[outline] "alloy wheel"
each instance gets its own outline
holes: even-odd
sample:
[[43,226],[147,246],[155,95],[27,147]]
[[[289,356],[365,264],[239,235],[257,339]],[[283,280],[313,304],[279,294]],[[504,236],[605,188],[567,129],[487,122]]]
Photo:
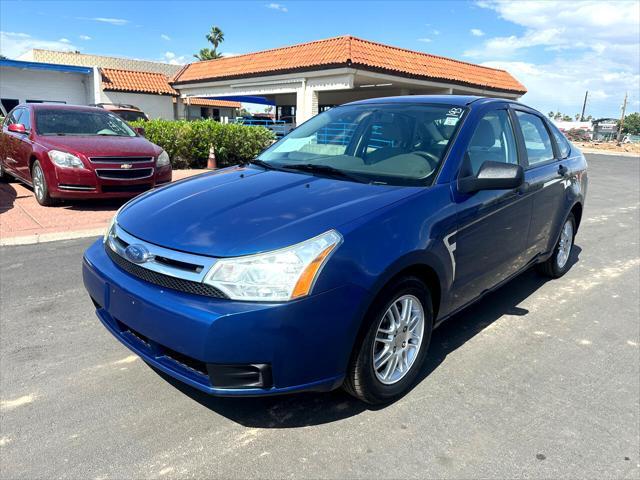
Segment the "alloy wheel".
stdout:
[[34,192],[38,200],[43,200],[45,191],[44,180],[44,176],[42,171],[39,165],[35,165],[33,171],[33,184]]
[[425,316],[423,307],[420,301],[413,295],[403,295],[394,301],[382,317],[378,326],[374,342],[373,355],[373,367],[377,380],[386,385],[392,385],[404,378],[413,365],[418,355],[423,340]]
[[569,258],[571,251],[573,240],[573,223],[571,220],[567,220],[564,225],[562,229],[558,247],[558,251],[556,257],[556,261],[558,268],[563,269],[567,262]]

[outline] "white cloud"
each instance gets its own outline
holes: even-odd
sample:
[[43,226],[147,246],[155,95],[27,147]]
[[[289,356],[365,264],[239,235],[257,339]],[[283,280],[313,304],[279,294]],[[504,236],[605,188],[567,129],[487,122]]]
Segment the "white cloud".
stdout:
[[169,41],[171,40],[171,37],[165,34],[161,34],[160,37],[160,38],[164,40]]
[[170,64],[177,65],[183,65],[188,62],[187,61],[187,57],[185,55],[179,56],[177,56],[174,52],[169,51],[165,52],[161,60],[162,61]]
[[432,39],[428,38],[424,37],[426,38],[418,38],[418,41],[426,43],[428,43],[432,42]]
[[59,40],[46,40],[35,38],[30,35],[25,33],[0,31],[0,54],[10,58],[16,58],[34,48],[64,51],[73,51],[79,49],[66,39],[61,40],[67,40],[67,43]]
[[93,38],[87,35],[81,35],[78,37],[82,40],[87,41],[92,39]]
[[480,29],[474,28],[470,30],[470,32],[473,36],[480,37],[485,35],[485,33]]
[[527,87],[528,91],[522,98],[523,102],[545,113],[551,110],[571,114],[579,113],[585,92],[589,90],[589,98],[586,112],[596,117],[615,116],[619,115],[619,106],[622,102],[626,90],[630,94],[630,102],[638,100],[638,87],[640,83],[640,75],[631,69],[625,69],[613,61],[600,58],[597,54],[589,52],[573,59],[557,58],[542,64],[520,61],[507,61],[501,60],[484,62],[483,65],[508,71]]
[[70,44],[72,42],[69,39],[65,38],[60,38],[58,41],[62,43]]
[[435,29],[431,31],[431,34],[437,36],[438,34],[439,36],[441,32],[439,30]]
[[284,13],[288,12],[288,8],[283,5],[278,3],[270,3],[264,6],[267,8],[279,11]]
[[496,37],[488,39],[482,48],[466,52],[467,56],[488,58],[498,56],[507,57],[521,50],[534,47],[545,47],[552,51],[576,48],[605,52],[629,54],[629,47],[638,46],[640,22],[640,1],[619,1],[614,5],[604,2],[591,0],[579,2],[555,1],[525,1],[487,0],[478,2],[479,6],[493,10],[503,19],[525,28],[524,34],[520,36]]
[[482,43],[463,54],[468,57],[490,66],[506,69],[522,82],[529,90],[522,100],[543,111],[562,109],[566,113],[575,113],[580,109],[585,90],[590,90],[588,112],[596,117],[619,115],[619,106],[626,90],[630,93],[632,105],[637,100],[640,89],[640,21],[640,1],[621,1],[614,4],[592,0],[579,2],[483,0],[477,3],[481,7],[495,11],[500,18],[521,28],[523,32],[508,36],[486,38]]
[[101,17],[93,17],[89,18],[85,17],[78,17],[78,19],[83,20],[89,20],[102,23],[105,23],[117,26],[122,26],[128,24],[129,20],[119,18]]

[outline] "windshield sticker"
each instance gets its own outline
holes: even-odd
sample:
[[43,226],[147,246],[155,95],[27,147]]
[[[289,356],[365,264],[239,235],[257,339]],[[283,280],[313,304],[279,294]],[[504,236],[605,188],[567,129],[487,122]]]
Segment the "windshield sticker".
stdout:
[[459,107],[453,107],[448,111],[447,116],[450,116],[459,118],[461,115],[463,111],[463,109]]
[[456,125],[459,119],[455,117],[447,117],[444,122],[444,125],[447,126],[452,126]]

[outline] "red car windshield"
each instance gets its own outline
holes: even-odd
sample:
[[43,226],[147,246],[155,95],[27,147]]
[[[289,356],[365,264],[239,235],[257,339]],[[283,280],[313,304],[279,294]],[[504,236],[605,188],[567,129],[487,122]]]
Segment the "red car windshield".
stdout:
[[50,109],[52,110],[37,110],[36,115],[36,129],[39,135],[66,135],[89,136],[119,136],[132,137],[136,136],[135,132],[122,120],[116,116],[107,112],[99,112],[75,110]]

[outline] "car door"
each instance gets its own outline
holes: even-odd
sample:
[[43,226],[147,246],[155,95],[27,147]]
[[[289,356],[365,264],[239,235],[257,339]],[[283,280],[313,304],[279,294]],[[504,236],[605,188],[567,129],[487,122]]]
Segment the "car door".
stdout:
[[[455,262],[455,272],[452,293],[454,308],[462,306],[515,273],[528,262],[525,253],[532,203],[525,186],[510,190],[482,190],[469,195],[456,192],[457,228],[455,235],[447,240]],[[512,119],[506,106],[485,113],[478,122],[465,154],[460,176],[476,175],[484,161],[492,161],[519,164],[521,159]]]
[[9,113],[3,124],[0,148],[0,151],[3,167],[6,171],[17,174],[17,166],[16,151],[17,143],[16,138],[19,135],[8,130],[9,125],[19,123],[18,120],[22,112],[23,108],[16,108]]
[[547,252],[551,247],[549,243],[564,215],[563,203],[565,196],[565,190],[569,173],[568,166],[562,163],[560,157],[561,153],[552,140],[550,131],[545,120],[535,112],[516,107],[514,111],[517,125],[517,133],[521,136],[525,152],[525,180],[532,195],[533,201],[531,220],[527,243],[527,251],[529,256],[533,256]]
[[31,128],[32,130],[31,111],[24,107],[17,121],[25,127],[26,133],[24,134],[15,134],[14,140],[14,158],[16,161],[16,173],[23,178],[31,181],[31,175],[29,169],[29,161],[31,157],[32,151]]

